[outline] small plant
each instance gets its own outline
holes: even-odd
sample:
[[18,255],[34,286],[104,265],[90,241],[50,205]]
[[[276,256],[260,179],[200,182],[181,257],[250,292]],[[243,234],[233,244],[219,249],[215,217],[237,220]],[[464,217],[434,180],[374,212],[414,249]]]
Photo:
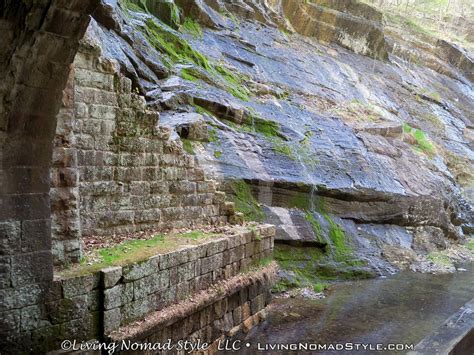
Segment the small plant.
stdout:
[[[249,101],[250,91],[245,85],[246,80],[244,75],[232,71],[220,64],[211,64],[206,56],[191,47],[189,43],[184,39],[180,37],[178,32],[174,31],[169,27],[157,22],[150,18],[145,23],[144,33],[150,43],[158,50],[166,55],[163,59],[165,64],[170,67],[175,63],[181,63],[192,64],[203,69],[209,75],[209,81],[211,81],[234,96],[244,101]],[[200,78],[188,69],[181,74],[187,80],[195,81]],[[187,26],[197,32],[197,24],[193,24],[188,21]]]
[[220,158],[222,156],[222,152],[218,150],[214,151],[214,157],[216,158]]
[[321,293],[322,292],[328,288],[328,284],[326,283],[319,282],[313,285],[313,291],[317,293]]
[[405,123],[403,125],[403,130],[405,134],[412,138],[415,148],[419,151],[431,157],[435,155],[436,150],[434,146],[431,142],[426,136],[424,132],[419,129],[416,129]]

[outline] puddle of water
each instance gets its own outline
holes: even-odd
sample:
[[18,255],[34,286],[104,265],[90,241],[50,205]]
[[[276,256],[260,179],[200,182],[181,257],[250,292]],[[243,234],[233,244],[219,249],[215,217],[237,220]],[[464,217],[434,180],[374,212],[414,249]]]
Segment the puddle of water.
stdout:
[[[460,307],[474,297],[474,263],[463,267],[468,271],[453,274],[437,275],[402,272],[389,278],[354,281],[336,285],[325,300],[312,300],[292,298],[288,299],[275,299],[269,310],[269,315],[266,322],[249,334],[246,340],[253,344],[259,343],[296,343],[301,342],[320,343],[399,343],[416,344],[439,326]],[[287,351],[280,352],[265,351],[265,354],[291,354]],[[380,352],[360,351],[356,354],[382,353]],[[256,354],[255,348],[248,353]],[[338,355],[352,352],[337,352]],[[332,354],[328,351],[322,354]]]

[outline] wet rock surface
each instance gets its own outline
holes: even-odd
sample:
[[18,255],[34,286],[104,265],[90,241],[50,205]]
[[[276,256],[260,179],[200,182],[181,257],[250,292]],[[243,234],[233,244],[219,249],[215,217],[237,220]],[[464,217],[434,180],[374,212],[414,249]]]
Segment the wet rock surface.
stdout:
[[[390,26],[386,31],[381,14],[353,1],[340,8],[335,2],[291,0],[265,2],[256,0],[231,2],[209,1],[175,1],[180,16],[166,28],[167,19],[154,17],[152,9],[111,2],[114,11],[102,11],[88,31],[107,48],[105,55],[115,59],[124,73],[132,78],[134,88],[147,96],[149,106],[161,111],[161,123],[173,128],[180,137],[188,139],[198,160],[209,176],[224,181],[245,180],[257,201],[263,205],[267,221],[277,225],[277,238],[314,243],[319,238],[315,229],[321,229],[322,242],[331,245],[330,228],[333,223],[342,229],[346,241],[355,255],[367,260],[378,273],[390,273],[392,265],[407,268],[418,255],[445,249],[448,244],[463,242],[473,228],[473,169],[474,89],[472,81],[472,54],[461,48],[432,39],[406,38]],[[165,34],[159,35],[178,44],[170,49],[160,42],[157,28]],[[407,57],[407,51],[415,51],[421,59],[415,66]],[[184,25],[191,16],[200,30],[190,30]],[[363,35],[363,47],[346,45]],[[150,32],[150,20],[156,24],[155,32]],[[172,51],[182,50],[174,60]],[[344,37],[343,32],[351,34],[351,41]],[[308,220],[308,212],[316,222]]]

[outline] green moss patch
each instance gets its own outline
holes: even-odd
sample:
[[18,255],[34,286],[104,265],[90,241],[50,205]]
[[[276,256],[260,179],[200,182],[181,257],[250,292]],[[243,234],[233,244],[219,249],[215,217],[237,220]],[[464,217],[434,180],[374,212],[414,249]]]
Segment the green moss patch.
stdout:
[[191,47],[187,41],[180,37],[177,33],[166,26],[154,21],[153,19],[148,19],[145,23],[146,27],[145,32],[150,43],[161,52],[165,54],[170,58],[171,62],[191,63],[208,71],[213,70],[207,58],[202,54]]
[[310,224],[313,230],[313,232],[317,241],[321,243],[325,243],[323,236],[322,232],[323,234],[322,228],[319,222],[314,216],[311,212],[306,212],[305,218]]
[[203,36],[203,32],[199,23],[193,19],[191,18],[185,18],[184,23],[180,26],[180,30],[186,33],[190,34],[196,38],[202,38]]
[[[192,64],[202,69],[207,73],[209,78],[204,81],[211,82],[225,90],[234,96],[245,101],[249,100],[250,91],[245,85],[246,79],[244,75],[231,71],[220,64],[211,64],[207,57],[198,51],[192,48],[190,44],[175,31],[158,21],[149,18],[145,23],[145,27],[144,32],[149,42],[158,50],[165,55],[169,59],[165,63],[170,67],[175,63],[181,63]],[[198,35],[202,35],[202,31],[197,23],[190,19],[186,19],[182,25],[182,29]],[[191,69],[183,69],[180,74],[184,79],[194,81],[202,78],[202,74],[199,74]]]
[[245,77],[241,74],[233,72],[221,65],[216,65],[214,68],[217,73],[226,81],[226,88],[229,93],[238,98],[244,101],[249,101],[250,95],[250,91],[245,85]]
[[352,252],[351,248],[348,246],[347,241],[344,230],[336,223],[335,223],[327,213],[322,212],[323,217],[325,218],[329,225],[329,237],[332,243],[331,247],[334,254],[336,260],[341,261],[346,260],[347,256],[351,254]]
[[315,292],[319,292],[328,287],[327,281],[362,279],[374,277],[374,273],[365,268],[366,263],[360,260],[349,262],[335,262],[319,248],[309,247],[297,247],[281,244],[276,244],[274,250],[274,259],[278,264],[282,272],[279,274],[282,276],[273,289],[276,292],[282,292],[292,288],[312,287]]
[[255,198],[252,193],[249,185],[245,181],[241,180],[235,180],[230,183],[230,187],[233,192],[234,197],[234,201],[236,210],[243,213],[245,220],[250,221],[263,221],[265,216],[265,215],[261,206]]
[[469,238],[468,242],[465,245],[468,250],[474,251],[474,238]]
[[196,154],[195,153],[193,146],[193,143],[188,139],[182,138],[183,148],[186,152],[192,155]]

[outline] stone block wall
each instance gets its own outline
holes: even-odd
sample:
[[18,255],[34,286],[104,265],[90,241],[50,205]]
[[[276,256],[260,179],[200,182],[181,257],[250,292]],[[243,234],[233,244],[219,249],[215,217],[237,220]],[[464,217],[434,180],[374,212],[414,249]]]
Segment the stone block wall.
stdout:
[[196,165],[194,157],[184,152],[181,141],[170,139],[170,128],[159,126],[159,113],[147,110],[144,97],[132,93],[131,81],[118,73],[115,63],[102,58],[100,48],[83,45],[76,56],[68,84],[63,94],[63,105],[58,118],[51,176],[52,183],[50,192],[52,213],[53,253],[57,264],[78,261],[81,255],[81,237],[89,235],[105,235],[127,233],[148,229],[162,229],[225,224],[233,209],[225,199],[225,193],[216,190],[216,182],[207,180],[202,169]]
[[272,264],[261,268],[257,271],[238,276],[219,283],[218,288],[204,291],[200,294],[193,296],[193,300],[187,301],[175,306],[167,312],[154,312],[143,322],[122,328],[108,336],[108,340],[115,343],[120,350],[121,344],[137,343],[146,346],[155,346],[161,344],[171,344],[167,350],[159,353],[168,354],[183,354],[176,346],[181,341],[190,341],[195,344],[199,342],[203,346],[200,350],[192,353],[207,354],[215,354],[226,339],[239,339],[264,320],[267,314],[265,307],[271,302],[271,288],[276,275],[276,266]]
[[[103,340],[110,334],[137,320],[142,320],[157,310],[166,315],[169,308],[178,307],[182,309],[179,319],[188,319],[197,323],[189,326],[193,329],[209,329],[216,320],[225,325],[217,336],[224,335],[231,322],[235,326],[262,310],[270,300],[269,291],[273,282],[261,268],[262,261],[272,255],[275,230],[274,226],[266,225],[249,230],[241,227],[234,235],[221,237],[187,248],[154,256],[141,262],[103,269],[96,272],[76,276],[56,277],[41,304],[34,303],[4,315],[24,332],[29,334],[30,343],[25,345],[40,353],[58,349],[64,340],[78,341]],[[204,295],[201,309],[186,309],[186,301],[202,292],[212,293],[235,278],[247,281],[234,283],[231,292],[218,292],[213,296]],[[6,299],[7,302],[22,302],[34,296],[36,290],[32,289],[20,299]],[[162,334],[169,325],[155,324],[149,331]],[[215,303],[223,305],[225,309],[218,314],[211,313]],[[197,317],[196,312],[209,315],[205,325]],[[256,323],[259,318],[255,315],[255,319],[246,321],[247,327]],[[246,275],[252,266],[256,267],[249,279]],[[214,328],[212,337],[219,332]],[[230,322],[230,316],[235,317],[235,321]]]
[[104,332],[108,333],[132,321],[139,319],[152,312],[160,310],[174,303],[182,301],[196,292],[205,289],[219,281],[231,278],[246,270],[252,265],[272,255],[273,241],[275,230],[273,226],[258,226],[253,230],[244,231],[229,237],[220,238],[192,248],[173,252],[153,257],[143,262],[123,267],[117,267],[103,270],[104,290]]

